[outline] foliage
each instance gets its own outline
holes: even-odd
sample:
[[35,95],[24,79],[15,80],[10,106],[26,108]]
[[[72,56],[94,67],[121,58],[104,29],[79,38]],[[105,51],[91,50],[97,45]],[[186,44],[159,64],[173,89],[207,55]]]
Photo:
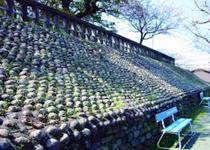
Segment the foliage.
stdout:
[[[4,8],[5,2],[4,0],[0,0],[0,7],[3,6]],[[0,9],[0,15],[4,14],[3,13],[3,10]],[[0,44],[1,44],[1,43],[0,42]]]
[[127,0],[127,2],[122,3],[122,1],[118,7],[120,14],[121,18],[127,20],[133,29],[134,32],[138,32],[140,35],[140,39],[139,43],[142,44],[143,41],[146,40],[150,39],[159,34],[165,34],[169,33],[169,31],[177,27],[180,20],[179,15],[173,8],[165,6],[164,4],[159,5],[155,4],[153,4],[151,0]]
[[55,8],[58,9],[59,9],[71,15],[90,22],[95,23],[98,25],[100,25],[108,29],[110,29],[114,30],[114,22],[111,22],[103,19],[102,15],[105,14],[112,15],[116,15],[119,13],[117,9],[114,6],[118,4],[122,1],[125,1],[123,0],[40,0],[42,3]]
[[5,2],[4,0],[0,0],[0,6],[4,6]]

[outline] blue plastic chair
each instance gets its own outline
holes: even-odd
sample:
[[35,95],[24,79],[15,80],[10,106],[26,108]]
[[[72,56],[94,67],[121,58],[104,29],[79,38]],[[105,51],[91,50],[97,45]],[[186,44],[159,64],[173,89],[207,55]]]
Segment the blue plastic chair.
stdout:
[[205,101],[208,103],[208,107],[210,107],[210,97],[206,97],[204,96],[204,92],[200,92],[200,96],[201,100],[200,105]]
[[[180,118],[176,120],[175,119],[174,114],[176,114],[178,112],[177,107],[173,107],[173,108],[167,110],[163,112],[159,113],[155,115],[156,120],[157,124],[158,122],[162,122],[162,134],[159,139],[157,143],[158,148],[163,149],[171,149],[166,147],[162,147],[161,148],[160,143],[163,138],[165,134],[173,134],[178,136],[179,144],[179,150],[181,150],[182,146],[181,141],[181,131],[186,127],[189,125],[190,126],[190,130],[191,134],[189,135],[193,135],[192,128],[192,119],[188,118]],[[173,122],[173,123],[169,125],[166,128],[164,121],[164,119],[168,118],[171,117]]]

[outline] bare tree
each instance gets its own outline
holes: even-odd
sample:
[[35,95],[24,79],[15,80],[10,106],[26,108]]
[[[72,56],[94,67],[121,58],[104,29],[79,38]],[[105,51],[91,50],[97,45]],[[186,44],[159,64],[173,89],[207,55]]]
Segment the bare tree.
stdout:
[[199,39],[203,41],[208,45],[206,46],[210,46],[210,27],[209,29],[210,25],[210,1],[208,0],[204,0],[200,1],[198,0],[194,0],[195,5],[198,10],[198,11],[200,15],[199,19],[192,21],[192,26],[193,27],[189,28],[192,33]]
[[157,5],[153,4],[151,0],[127,0],[127,2],[124,2],[119,5],[118,8],[121,14],[122,18],[127,20],[132,27],[134,32],[138,32],[140,34],[140,38],[139,43],[142,44],[144,40],[146,40],[150,39],[159,34],[165,34],[169,33],[170,30],[175,29],[178,25],[179,20],[178,13],[176,13],[174,9],[163,5]]

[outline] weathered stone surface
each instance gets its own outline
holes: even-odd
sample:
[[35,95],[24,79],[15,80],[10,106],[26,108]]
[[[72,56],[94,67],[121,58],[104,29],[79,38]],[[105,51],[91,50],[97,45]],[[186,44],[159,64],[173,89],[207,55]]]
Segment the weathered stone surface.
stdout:
[[44,128],[44,124],[40,122],[35,122],[34,124],[33,122],[33,127],[36,129],[40,129]]
[[57,135],[58,135],[60,130],[56,127],[54,126],[48,126],[46,130],[46,133],[52,135],[56,136]]
[[112,139],[113,141],[114,135],[110,135],[110,136],[105,137],[100,141],[103,143],[107,143],[111,141]]
[[69,124],[67,123],[62,123],[59,128],[59,129],[63,131],[67,131],[69,128]]
[[78,128],[79,126],[79,122],[76,120],[74,120],[70,122],[70,127],[74,129]]
[[16,150],[14,148],[8,140],[0,138],[0,150]]
[[151,133],[147,133],[146,138],[149,139],[153,136],[152,135]]
[[79,120],[78,121],[81,128],[84,128],[88,121],[86,118],[79,118]]
[[86,138],[91,136],[91,131],[87,128],[86,128],[81,131],[81,132],[84,137],[86,137]]
[[61,144],[63,145],[67,145],[70,141],[70,137],[66,134],[64,133],[60,140]]
[[[154,133],[150,122],[157,108],[160,111],[173,105],[177,105],[184,110],[188,108],[190,100],[181,98],[199,92],[209,86],[200,81],[188,72],[172,65],[168,65],[133,53],[122,52],[117,49],[108,48],[96,43],[89,42],[65,35],[56,31],[51,31],[26,23],[23,24],[16,20],[12,20],[5,17],[0,17],[0,43],[1,47],[0,54],[0,107],[1,113],[4,117],[0,123],[1,129],[6,129],[15,134],[7,135],[7,131],[3,130],[2,137],[11,138],[12,143],[27,143],[25,136],[30,134],[29,140],[35,144],[37,149],[43,149],[47,147],[49,149],[61,149],[66,146],[73,150],[84,149],[91,146],[95,142],[99,144],[95,148],[110,148],[123,150],[136,149],[138,145],[149,145]],[[190,106],[194,109],[197,105],[198,97],[190,102]],[[9,139],[0,144],[5,147],[12,147]],[[61,122],[67,122],[70,126],[61,125]],[[58,132],[60,136],[56,136]]]
[[0,55],[3,57],[8,57],[6,56],[10,53],[8,51],[1,49],[0,51]]
[[81,139],[81,135],[79,131],[75,130],[73,132],[74,138],[77,142],[78,141]]
[[142,143],[144,143],[146,139],[145,136],[141,136],[140,141]]
[[137,138],[140,134],[140,130],[139,132],[138,130],[134,132],[134,138]]
[[5,129],[0,129],[0,137],[7,138],[9,135],[9,130]]
[[105,146],[103,146],[96,149],[97,150],[109,150],[109,147]]
[[13,119],[5,119],[3,123],[4,126],[8,127],[15,128],[16,126],[17,125],[15,120]]
[[35,131],[31,131],[30,136],[34,138],[39,141],[40,141],[46,137],[46,133],[42,130],[33,130]]
[[45,150],[45,148],[41,145],[39,144],[34,146],[34,150]]
[[31,111],[27,109],[25,110],[23,110],[22,113],[25,117],[26,116],[32,117],[33,115]]
[[0,124],[1,126],[3,122],[3,118],[0,117]]
[[18,112],[22,109],[20,107],[16,106],[11,106],[8,108],[8,112]]
[[30,142],[30,139],[26,137],[22,136],[18,137],[14,139],[15,143],[20,144],[18,145],[22,144],[24,144],[22,145],[26,144]]
[[47,150],[59,150],[60,148],[60,142],[58,140],[51,138],[47,140],[46,146]]

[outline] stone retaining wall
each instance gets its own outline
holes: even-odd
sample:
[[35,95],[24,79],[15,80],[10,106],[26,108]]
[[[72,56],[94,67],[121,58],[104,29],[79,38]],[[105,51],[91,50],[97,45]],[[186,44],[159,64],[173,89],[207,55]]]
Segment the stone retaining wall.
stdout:
[[[106,150],[144,150],[153,144],[156,144],[159,133],[158,125],[156,124],[154,116],[157,113],[174,106],[177,106],[180,112],[176,115],[188,117],[194,112],[198,109],[199,104],[200,100],[198,94],[194,94],[189,96],[184,97],[181,99],[165,105],[160,107],[155,107],[150,110],[147,112],[145,112],[143,116],[134,118],[131,118],[122,123],[106,127],[107,128],[99,129],[99,130],[97,134],[87,139],[83,139],[78,142],[71,144],[70,144],[72,148],[69,149],[75,149]],[[158,108],[158,110],[156,109],[154,108]]]
[[73,150],[128,149],[143,149],[156,140],[155,138],[159,131],[155,122],[154,116],[157,112],[175,105],[183,112],[192,112],[198,106],[198,102],[189,96],[189,94],[198,93],[208,88],[209,85],[201,81],[190,73],[175,66],[153,60],[149,58],[129,53],[121,53],[120,51],[66,35],[58,32],[50,31],[30,23],[25,23],[5,17],[0,17],[0,34],[0,150],[12,150],[16,149],[37,150],[62,150],[69,149]]
[[[148,108],[141,112],[139,108],[131,110],[126,110],[116,115],[121,116],[116,119],[112,118],[108,114],[101,116],[100,115],[93,117],[89,116],[88,118],[84,117],[77,121],[70,121],[68,125],[68,123],[62,124],[58,126],[50,126],[34,130],[29,131],[30,134],[24,132],[24,128],[19,132],[17,134],[15,130],[11,130],[7,136],[6,129],[1,129],[0,136],[5,138],[0,138],[0,149],[3,150],[48,150],[145,150],[152,145],[155,145],[160,132],[159,127],[156,123],[154,118],[155,114],[172,107],[177,106],[179,110],[179,114],[177,115],[188,117],[199,108],[199,103],[200,101],[198,93],[189,95],[179,99],[162,103],[153,107]],[[7,123],[4,119],[3,124]],[[12,125],[10,121],[8,125]],[[15,129],[15,125],[12,126]],[[15,116],[14,112],[12,115]]]

